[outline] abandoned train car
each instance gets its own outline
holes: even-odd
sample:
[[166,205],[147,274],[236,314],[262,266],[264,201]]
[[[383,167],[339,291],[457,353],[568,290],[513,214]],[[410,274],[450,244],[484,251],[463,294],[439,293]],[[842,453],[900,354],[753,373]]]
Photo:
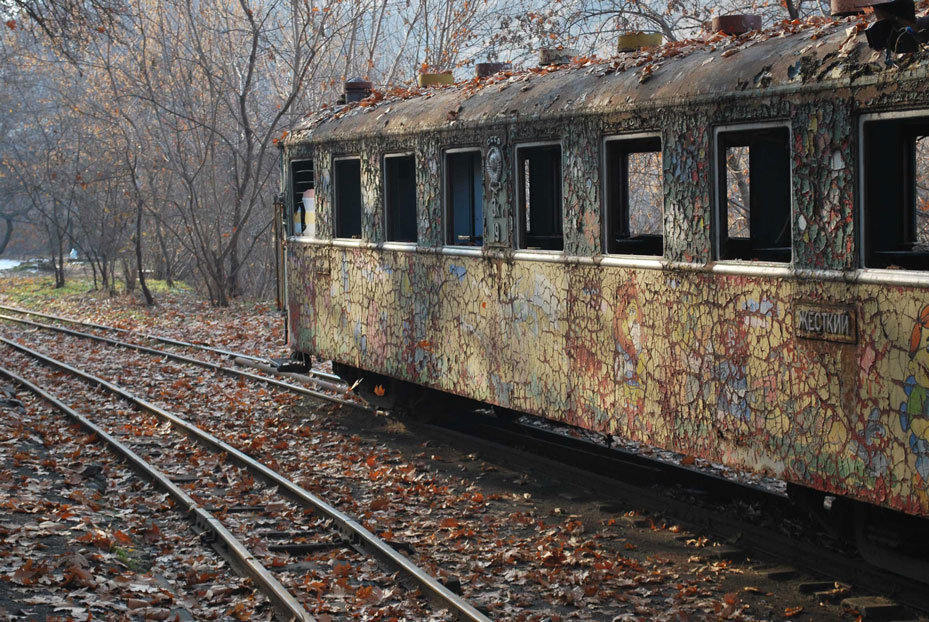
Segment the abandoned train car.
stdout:
[[312,116],[283,141],[287,298],[291,342],[295,352],[330,359],[344,375],[375,378],[370,390],[386,399],[403,382],[549,418],[731,465],[769,473],[795,484],[923,517],[929,515],[929,99],[926,49],[893,62],[869,49],[856,23],[823,21],[742,37],[715,37],[709,41],[519,72],[401,96],[375,96]]

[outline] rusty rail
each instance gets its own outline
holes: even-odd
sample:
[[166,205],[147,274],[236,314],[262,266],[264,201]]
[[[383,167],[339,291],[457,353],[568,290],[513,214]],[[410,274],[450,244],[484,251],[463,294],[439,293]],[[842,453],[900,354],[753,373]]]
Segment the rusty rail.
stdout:
[[349,516],[260,462],[182,418],[138,397],[115,384],[76,368],[9,339],[0,337],[0,342],[33,358],[47,366],[67,372],[122,398],[135,406],[160,418],[214,451],[224,452],[233,462],[246,469],[270,484],[278,486],[279,490],[304,507],[311,508],[331,519],[343,536],[359,551],[371,555],[421,589],[425,597],[437,607],[448,609],[457,621],[490,622],[488,618],[463,599],[452,592],[437,580]]
[[296,599],[226,527],[208,511],[201,506],[182,489],[171,481],[169,477],[87,418],[31,382],[0,366],[0,374],[27,389],[56,408],[97,437],[114,453],[125,460],[135,471],[171,496],[187,513],[198,527],[210,532],[221,546],[219,552],[231,562],[230,566],[243,576],[251,578],[272,603],[279,619],[314,622],[315,618],[308,613]]
[[[259,357],[215,347],[178,340],[149,333],[145,333],[129,329],[99,324],[56,315],[33,311],[5,305],[0,305],[0,310],[38,317],[79,326],[112,332],[134,335],[142,338],[175,346],[201,350],[232,358],[244,358],[260,364],[269,364],[270,360],[264,357]],[[337,375],[318,370],[309,370],[311,375],[333,382],[340,382],[341,380]]]
[[[253,380],[300,394],[362,409],[371,410],[369,406],[362,403],[331,395],[289,383],[195,358],[175,353],[79,331],[2,314],[0,314],[0,320],[13,322],[45,330],[58,332],[80,338],[88,339],[177,361],[210,369],[228,375]],[[320,388],[336,392],[343,392],[348,390],[347,386],[335,384],[327,381],[308,378],[308,380]]]

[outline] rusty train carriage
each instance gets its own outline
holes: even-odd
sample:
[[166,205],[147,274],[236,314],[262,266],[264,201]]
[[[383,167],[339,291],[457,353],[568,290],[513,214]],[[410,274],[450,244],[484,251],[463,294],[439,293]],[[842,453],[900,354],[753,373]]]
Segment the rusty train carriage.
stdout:
[[[791,482],[922,516],[929,514],[929,264],[919,240],[902,239],[915,220],[912,145],[929,127],[928,53],[923,49],[902,66],[887,66],[846,23],[807,28],[793,34],[700,50],[666,60],[646,79],[641,67],[626,70],[608,62],[530,75],[526,80],[446,89],[312,118],[284,141],[284,162],[313,160],[316,238],[293,236],[287,240],[287,287],[290,331],[294,350],[405,381],[784,478]],[[608,147],[616,141],[660,138],[663,179],[663,240],[652,256],[604,242],[611,182],[604,173]],[[757,221],[758,242],[728,239],[723,207],[725,161],[718,152],[728,131],[742,143],[773,129],[784,143],[786,167],[760,147],[749,181],[761,180],[753,210],[762,209],[768,192],[786,184],[788,233],[778,243],[770,222]],[[520,153],[528,145],[560,146],[562,250],[519,249]],[[448,244],[446,202],[448,154],[479,149],[482,174],[483,243]],[[387,241],[384,155],[411,154],[415,162],[416,243]],[[337,238],[338,179],[337,164],[348,157],[357,163],[360,204],[359,239]],[[284,181],[289,208],[295,203],[291,176]],[[765,166],[781,171],[765,182]]]

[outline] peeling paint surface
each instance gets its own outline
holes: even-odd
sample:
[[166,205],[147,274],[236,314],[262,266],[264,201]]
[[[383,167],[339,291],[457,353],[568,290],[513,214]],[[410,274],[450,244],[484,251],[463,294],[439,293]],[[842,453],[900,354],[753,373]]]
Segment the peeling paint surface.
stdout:
[[566,132],[563,146],[564,186],[564,221],[574,233],[566,239],[565,251],[570,254],[591,255],[599,252],[601,245],[601,234],[600,189],[601,183],[599,159],[600,126],[595,119],[581,119],[570,126],[570,131]]
[[361,223],[362,231],[367,233],[367,238],[383,242],[386,238],[386,226],[383,207],[384,203],[382,178],[381,153],[365,144],[360,151],[360,171],[362,183],[362,216]]
[[795,190],[795,203],[793,233],[796,260],[810,268],[850,269],[855,267],[854,179],[855,181],[853,142],[855,127],[850,108],[845,102],[818,101],[795,107],[792,116],[793,183]]
[[[318,274],[312,286],[292,276],[291,326],[300,326],[294,337],[300,350],[451,392],[732,465],[746,466],[837,493],[915,513],[929,512],[929,309],[924,292],[907,288],[815,283],[659,270],[637,270],[312,246],[290,248],[291,274]],[[852,304],[860,310],[858,345],[796,339],[791,308],[796,300]],[[327,276],[316,271],[332,252],[331,271]]]

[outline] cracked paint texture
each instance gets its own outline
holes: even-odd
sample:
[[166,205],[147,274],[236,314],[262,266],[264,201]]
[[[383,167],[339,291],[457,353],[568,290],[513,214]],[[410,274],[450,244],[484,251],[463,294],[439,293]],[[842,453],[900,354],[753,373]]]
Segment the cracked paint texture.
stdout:
[[855,127],[847,101],[810,102],[795,107],[792,112],[792,134],[793,182],[795,194],[793,221],[793,242],[796,260],[807,267],[843,270],[855,268],[854,180],[855,175],[852,131]]
[[665,256],[672,261],[697,262],[710,260],[710,230],[712,218],[710,211],[712,190],[710,133],[708,119],[675,113],[668,121],[662,137],[662,165],[665,182],[664,231]]
[[430,137],[419,142],[416,148],[416,174],[418,240],[421,246],[432,247],[443,245],[445,236],[442,224],[444,220],[442,216],[442,201],[441,190],[443,186],[441,177],[442,169],[442,156],[437,138]]
[[600,252],[601,244],[600,190],[601,182],[599,160],[600,127],[597,119],[581,119],[565,128],[562,152],[564,175],[564,190],[563,221],[569,225],[565,227],[565,251],[572,254],[591,255]]
[[[321,244],[291,246],[291,326],[299,327],[293,338],[300,350],[461,395],[733,465],[746,465],[794,481],[910,512],[929,512],[929,309],[923,291],[874,285],[812,284],[794,281],[659,270],[636,270],[358,249],[334,249]],[[791,307],[798,300],[832,303],[853,301],[860,313],[858,346],[796,339]],[[297,274],[316,274],[311,286]]]
[[386,237],[383,203],[384,205],[381,160],[382,154],[377,150],[365,144],[360,150],[360,171],[362,183],[362,219],[361,223],[363,236],[376,241],[384,241]]
[[[334,234],[333,206],[332,193],[332,163],[331,152],[326,149],[316,149],[313,151],[314,163],[315,187],[315,214],[317,235],[322,238],[331,238]],[[287,200],[291,200],[288,195]]]

